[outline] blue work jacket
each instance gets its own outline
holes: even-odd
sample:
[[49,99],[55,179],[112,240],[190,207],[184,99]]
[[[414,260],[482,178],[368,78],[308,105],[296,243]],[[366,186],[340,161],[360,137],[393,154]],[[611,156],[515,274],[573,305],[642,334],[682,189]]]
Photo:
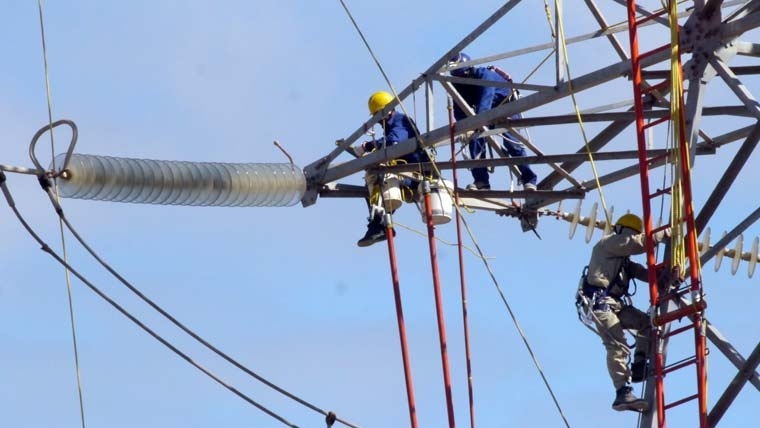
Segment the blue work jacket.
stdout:
[[[394,110],[388,119],[381,121],[384,131],[384,137],[373,142],[373,148],[380,150],[387,145],[391,146],[405,140],[415,137],[414,124],[406,115],[396,110]],[[423,149],[419,148],[417,150],[400,158],[410,163],[429,162],[429,158]]]

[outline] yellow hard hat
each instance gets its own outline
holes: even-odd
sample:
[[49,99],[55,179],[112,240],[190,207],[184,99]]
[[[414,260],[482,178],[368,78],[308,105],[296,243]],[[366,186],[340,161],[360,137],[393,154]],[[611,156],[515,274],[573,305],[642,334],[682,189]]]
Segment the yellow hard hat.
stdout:
[[615,226],[621,226],[630,228],[634,230],[639,233],[642,232],[643,227],[643,223],[640,217],[634,214],[627,213],[629,214],[622,215],[615,224]]
[[383,91],[378,91],[371,95],[368,101],[368,106],[370,114],[373,115],[384,108],[384,107],[394,99],[394,96],[387,92]]

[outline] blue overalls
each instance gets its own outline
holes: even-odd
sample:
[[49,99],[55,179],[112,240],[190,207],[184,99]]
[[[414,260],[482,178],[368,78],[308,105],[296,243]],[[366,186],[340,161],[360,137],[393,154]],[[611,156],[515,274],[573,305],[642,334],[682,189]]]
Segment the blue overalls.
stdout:
[[[500,105],[511,95],[511,90],[507,88],[460,84],[454,84],[454,86],[468,104],[474,108],[476,114],[482,113]],[[525,148],[518,138],[509,132],[504,132],[503,137],[503,147],[511,157],[521,157],[526,155]],[[473,67],[472,73],[468,77],[489,81],[506,82],[504,78],[496,72],[484,67]],[[469,141],[469,151],[472,159],[482,159],[486,157],[487,141],[483,138],[476,138]],[[518,166],[521,176],[522,184],[530,183],[535,185],[538,178],[528,164]],[[489,174],[486,167],[472,168],[473,179],[477,182],[489,183]],[[454,114],[456,120],[460,120],[468,116],[455,103]],[[518,120],[522,116],[518,113],[509,118]]]

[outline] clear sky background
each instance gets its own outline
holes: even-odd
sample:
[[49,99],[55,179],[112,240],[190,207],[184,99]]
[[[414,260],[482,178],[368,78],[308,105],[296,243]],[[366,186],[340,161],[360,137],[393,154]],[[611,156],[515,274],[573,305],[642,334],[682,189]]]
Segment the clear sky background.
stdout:
[[[288,162],[271,142],[278,139],[301,168],[325,154],[367,120],[367,96],[388,88],[338,1],[107,1],[46,2],[45,6],[53,117],[73,119],[81,132],[76,152],[126,157],[215,162]],[[360,249],[354,244],[365,232],[366,209],[362,200],[321,199],[309,208],[226,208],[155,206],[64,199],[64,210],[81,235],[127,279],[208,340],[277,385],[364,428],[409,425],[387,249],[384,244]],[[517,221],[478,211],[466,216],[572,427],[636,426],[636,414],[611,411],[614,391],[607,374],[601,341],[578,322],[573,301],[577,280],[592,247],[583,240],[584,227],[568,240],[569,223],[544,217],[539,228],[542,240],[521,231]],[[86,422],[89,427],[276,427],[281,425],[203,375],[125,319],[77,280],[72,281]],[[29,238],[3,201],[0,218],[0,425],[10,427],[79,427],[80,421],[64,271]],[[477,426],[564,426],[481,260],[468,252],[465,258]],[[350,1],[349,5],[396,89],[402,89],[500,6],[501,1]],[[0,15],[0,130],[0,164],[30,167],[27,145],[34,132],[48,122],[37,2],[4,1]],[[420,427],[446,426],[446,411],[427,238],[402,227],[395,240]],[[323,417],[266,388],[199,346],[131,295],[67,237],[70,262],[118,302],[205,366],[254,399],[302,427],[324,427]],[[703,269],[710,319],[745,357],[753,350],[760,332],[755,316],[759,279],[748,279],[746,262],[733,277],[728,259],[717,273],[712,261]],[[457,426],[468,426],[467,389],[456,247],[438,244]],[[551,41],[542,1],[526,0],[467,50],[475,58]],[[7,182],[21,211],[53,248],[61,248],[57,218],[33,177],[10,174]],[[710,223],[714,241],[756,208],[757,158],[753,156]],[[695,202],[698,210],[738,148],[739,142],[696,161]],[[576,152],[583,143],[577,124],[530,130],[535,143],[548,154]],[[607,40],[570,46],[571,72],[575,77],[617,61]],[[605,188],[607,201],[617,213],[641,211],[637,177]],[[723,426],[751,426],[759,401],[754,387],[747,386],[722,421]],[[737,371],[711,346],[708,392],[712,406]],[[582,109],[630,98],[631,85],[624,80],[579,96]],[[579,0],[565,1],[568,37],[598,28]],[[695,393],[693,370],[684,370],[666,380],[669,401]],[[547,52],[499,62],[521,82]],[[708,118],[703,128],[712,136],[753,123],[748,119]],[[696,407],[690,403],[668,413],[672,426],[695,426]],[[417,208],[407,204],[394,217],[399,224],[424,231]],[[708,104],[739,104],[721,82],[708,88]],[[673,361],[690,355],[691,339],[679,336],[670,348]],[[447,124],[443,90],[437,86],[434,128]],[[535,116],[572,112],[569,100],[531,111]],[[611,142],[610,150],[632,150],[636,143],[630,130]],[[405,104],[424,129],[422,93]],[[553,85],[554,72],[550,61],[529,82]],[[624,20],[624,8],[601,1],[611,23]],[[509,188],[508,172],[500,167],[490,181],[495,188]],[[653,31],[642,40],[645,46],[666,43],[666,33]],[[454,222],[435,230],[444,241],[455,242]],[[39,145],[38,155],[46,165],[51,155],[47,137]],[[56,152],[64,152],[69,133],[56,131]],[[649,300],[642,284],[634,302],[644,308]],[[590,193],[582,206],[586,216],[599,195]],[[754,225],[744,234],[748,242],[760,232]],[[602,173],[629,163],[602,164]],[[341,181],[361,185],[360,173]],[[567,200],[560,209],[573,212],[576,202]],[[591,178],[589,168],[580,168],[577,177]],[[536,166],[540,179],[550,172],[546,166]],[[448,160],[449,148],[442,148],[438,159]],[[461,171],[460,182],[469,183],[469,172]],[[757,78],[747,78],[748,88],[757,87]],[[602,128],[589,123],[590,136]]]

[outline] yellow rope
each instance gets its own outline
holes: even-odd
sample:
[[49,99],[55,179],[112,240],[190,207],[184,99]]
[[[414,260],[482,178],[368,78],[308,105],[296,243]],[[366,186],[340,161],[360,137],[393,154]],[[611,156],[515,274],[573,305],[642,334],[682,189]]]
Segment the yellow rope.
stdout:
[[[670,75],[672,90],[670,107],[672,137],[671,143],[673,151],[672,164],[673,182],[671,190],[671,263],[675,266],[685,266],[686,254],[684,240],[684,212],[683,208],[684,198],[682,184],[683,176],[681,170],[681,164],[684,160],[680,151],[680,146],[682,137],[681,133],[683,86],[681,77],[680,58],[680,47],[678,41],[678,28],[676,3],[671,2],[669,12],[671,47],[670,61],[671,65]],[[688,156],[684,159],[688,162]]]
[[[688,154],[680,151],[681,142],[686,136],[681,134],[685,127],[683,113],[684,103],[683,96],[684,92],[680,54],[677,2],[671,1],[668,6],[671,42],[671,53],[670,58],[671,66],[670,75],[672,90],[670,108],[671,121],[673,122],[672,130],[673,158],[672,166],[673,170],[673,180],[671,204],[671,215],[672,237],[671,258],[673,266],[686,266],[686,233],[691,234],[692,242],[697,242],[696,230],[687,231],[684,223],[686,207],[686,203],[692,204],[692,201],[685,201],[683,191],[683,170],[690,174],[690,160]],[[701,272],[701,268],[699,265],[690,267]],[[695,247],[692,251],[696,251]]]
[[557,13],[558,33],[558,39],[560,43],[562,53],[564,57],[568,82],[568,86],[586,149],[592,169],[605,216],[607,224],[611,224],[612,220],[609,213],[603,193],[602,187],[596,167],[583,123],[581,113],[575,95],[572,84],[572,80],[570,72],[569,59],[567,48],[561,7],[559,1],[555,0],[555,9]]

